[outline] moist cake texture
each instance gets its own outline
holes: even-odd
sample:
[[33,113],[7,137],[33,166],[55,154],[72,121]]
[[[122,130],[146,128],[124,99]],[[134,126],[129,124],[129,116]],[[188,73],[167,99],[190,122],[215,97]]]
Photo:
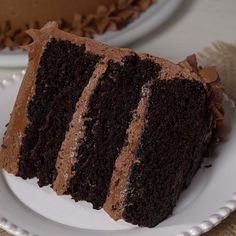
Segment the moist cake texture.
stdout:
[[191,56],[177,65],[160,58],[126,49],[117,49],[89,39],[76,36],[59,30],[56,23],[50,22],[40,30],[29,30],[28,34],[33,38],[33,43],[25,47],[29,52],[29,64],[18,95],[4,139],[0,155],[0,167],[8,172],[25,179],[37,177],[39,186],[50,185],[59,195],[68,194],[76,201],[85,200],[92,203],[95,209],[103,209],[115,220],[123,219],[127,222],[141,226],[153,227],[168,217],[172,212],[181,193],[190,183],[212,145],[224,138],[226,127],[222,102],[222,88],[218,75],[213,68],[198,68],[195,56]]

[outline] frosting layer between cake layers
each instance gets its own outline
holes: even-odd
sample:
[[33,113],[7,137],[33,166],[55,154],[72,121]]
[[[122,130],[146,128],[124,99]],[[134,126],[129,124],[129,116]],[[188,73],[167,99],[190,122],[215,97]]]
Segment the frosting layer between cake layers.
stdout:
[[142,53],[136,53],[129,49],[117,49],[92,40],[60,31],[54,23],[50,23],[40,30],[32,30],[28,32],[34,40],[27,48],[29,52],[29,65],[18,95],[0,154],[0,167],[23,178],[38,177],[40,186],[51,185],[58,194],[70,194],[76,201],[83,200],[91,202],[96,209],[104,208],[114,220],[122,219],[141,226],[153,227],[170,215],[182,190],[187,187],[202,162],[211,143],[216,139],[223,138],[225,131],[224,113],[222,103],[222,90],[217,73],[213,73],[213,68],[198,69],[194,55],[178,65],[163,59]]

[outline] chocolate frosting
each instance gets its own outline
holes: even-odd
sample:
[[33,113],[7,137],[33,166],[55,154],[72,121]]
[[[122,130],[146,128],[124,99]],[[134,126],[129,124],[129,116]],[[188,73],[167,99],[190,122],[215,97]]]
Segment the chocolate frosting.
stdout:
[[78,143],[82,143],[83,141],[85,129],[84,122],[86,121],[83,118],[86,114],[88,108],[89,98],[93,93],[97,86],[99,79],[106,70],[107,64],[105,60],[98,63],[97,64],[89,83],[84,90],[79,100],[76,105],[76,110],[74,114],[71,122],[69,126],[69,130],[66,134],[65,139],[63,143],[59,152],[56,164],[57,175],[55,180],[53,184],[53,189],[60,195],[65,193],[67,189],[69,181],[73,175],[72,168],[76,161],[75,154],[76,156],[76,151],[78,147]]
[[[30,29],[27,33],[33,38],[33,42],[25,47],[29,53],[29,65],[21,86],[6,134],[4,140],[2,149],[0,152],[0,167],[5,169],[9,172],[15,174],[18,172],[18,164],[20,156],[20,151],[24,130],[29,123],[27,116],[27,111],[28,103],[34,94],[36,77],[37,72],[41,56],[47,43],[53,38],[60,40],[67,40],[77,45],[85,45],[86,52],[98,55],[103,59],[98,64],[89,84],[78,102],[76,111],[70,124],[76,123],[78,118],[86,111],[86,102],[96,86],[96,82],[98,78],[107,68],[103,64],[110,60],[123,64],[123,58],[130,55],[135,55],[136,53],[129,49],[119,49],[108,46],[90,39],[76,36],[59,30],[55,22],[49,22],[46,26],[39,30]],[[196,57],[194,56],[189,57],[178,65],[176,65],[164,59],[141,53],[136,54],[143,59],[149,59],[159,64],[161,68],[159,77],[154,79],[169,80],[177,78],[182,79],[196,80],[202,83],[205,87],[208,93],[210,102],[209,107],[213,114],[213,124],[219,138],[225,137],[225,130],[226,125],[224,119],[224,113],[222,99],[222,86],[220,83],[219,77],[214,68],[201,68],[197,66]],[[57,162],[58,177],[54,184],[55,190],[61,195],[67,187],[68,180],[73,173],[69,170],[73,163],[73,152],[75,152],[75,142],[72,140],[79,138],[77,131],[72,129],[66,134],[66,138],[62,146]],[[139,141],[137,138],[140,134],[144,120],[145,112],[145,107],[149,96],[147,90],[144,90],[142,101],[136,112],[139,116],[134,116],[134,121],[130,124],[128,146],[124,148],[124,152],[121,157],[125,155],[127,163],[132,163],[133,157],[133,150]],[[122,162],[123,158],[118,157],[116,165],[122,166]],[[114,199],[122,201],[122,194],[118,196],[113,195]],[[83,131],[83,124],[82,120],[77,128]],[[105,203],[108,213],[110,208],[109,203]],[[59,167],[64,164],[63,160],[67,161],[63,168]],[[120,212],[118,212],[116,218],[120,218]],[[112,178],[116,179],[115,172]],[[110,196],[112,193],[112,188],[110,188]],[[131,154],[127,157],[126,153]],[[133,134],[137,134],[136,138]],[[65,156],[63,152],[67,152]]]
[[130,170],[133,164],[137,161],[135,153],[144,129],[145,125],[145,121],[148,108],[149,99],[151,95],[150,86],[151,88],[151,82],[143,86],[141,94],[141,98],[137,108],[133,113],[133,118],[127,131],[128,138],[127,139],[127,145],[124,146],[119,155],[116,161],[111,181],[109,190],[106,201],[103,207],[106,212],[115,220],[121,219],[122,217],[124,207],[123,206],[123,202],[125,198],[126,192],[126,188],[129,177]]
[[189,70],[194,72],[199,75],[199,76],[202,80],[207,86],[208,90],[209,104],[209,108],[212,112],[213,116],[213,128],[215,129],[217,141],[224,140],[230,132],[230,128],[225,116],[223,104],[223,93],[224,91],[223,86],[220,80],[219,75],[217,72],[216,67],[212,66],[207,67],[203,68],[199,67],[197,63],[197,59],[195,54],[194,54],[187,57],[186,60],[180,63],[181,66],[189,68]]
[[68,1],[61,1],[51,0],[53,1],[42,0],[38,1],[24,0],[19,1],[15,0],[10,4],[6,1],[0,0],[2,13],[0,16],[0,49],[5,47],[12,48],[16,47],[20,45],[25,45],[31,42],[31,38],[24,31],[31,28],[39,29],[48,21],[54,20],[58,23],[59,27],[65,31],[73,33],[79,36],[93,37],[94,34],[102,34],[107,31],[113,31],[118,30],[125,26],[130,22],[138,17],[140,13],[146,10],[155,0],[90,0],[89,4],[85,1],[71,0],[68,4]]
[[[135,151],[139,143],[139,140],[143,130],[145,123],[146,110],[148,109],[148,93],[143,93],[137,111],[134,112],[133,119],[127,132],[128,134],[127,145],[123,148],[116,161],[106,201],[104,205],[105,210],[113,219],[118,220],[123,218],[123,214],[124,208],[123,204],[125,199],[129,176],[130,169],[135,160]],[[208,94],[209,109],[213,115],[213,118],[210,130],[213,128],[216,132],[216,136],[219,140],[225,138],[229,131],[229,129],[224,117],[223,100],[223,89],[217,72],[215,67],[199,68],[197,64],[197,60],[195,55],[191,55],[184,61],[179,64],[182,69],[181,73],[172,67],[165,67],[165,63],[163,64],[165,68],[162,68],[162,72],[159,79],[172,79],[177,78],[173,75],[183,76],[190,79],[194,79],[202,82],[205,87]],[[159,62],[161,59],[153,58]]]

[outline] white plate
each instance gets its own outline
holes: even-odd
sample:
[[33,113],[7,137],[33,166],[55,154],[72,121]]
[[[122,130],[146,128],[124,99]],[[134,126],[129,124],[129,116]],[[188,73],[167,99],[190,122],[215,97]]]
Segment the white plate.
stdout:
[[[106,236],[155,236],[159,235],[164,236],[196,236],[209,230],[223,220],[232,211],[236,208],[236,189],[234,181],[236,178],[236,170],[235,172],[236,160],[235,155],[236,149],[235,145],[236,141],[236,113],[232,101],[225,98],[225,107],[232,127],[232,131],[228,141],[218,147],[216,158],[207,160],[205,164],[212,164],[212,168],[201,168],[188,189],[184,191],[174,211],[173,215],[156,227],[152,229],[144,228],[140,228],[121,221],[116,222],[110,219],[103,210],[97,211],[92,209],[91,205],[84,202],[76,203],[68,197],[58,197],[49,187],[39,188],[36,183],[36,180],[25,181],[4,172],[0,172],[0,226],[4,229],[13,234],[20,236],[38,235],[43,236],[50,236],[54,235],[61,236],[97,236],[101,235]],[[5,129],[5,125],[8,121],[21,80],[22,73],[0,83],[0,107],[1,111],[0,122],[0,138],[2,138]]]
[[[119,31],[115,32],[109,32],[99,36],[94,37],[98,40],[114,46],[123,47],[128,44],[149,33],[158,27],[166,21],[176,10],[179,7],[183,0],[156,0],[156,3],[152,6],[146,11],[136,20],[123,29]],[[12,51],[8,50],[2,50],[0,53],[0,67],[26,67],[28,59],[27,54],[21,51],[17,50]]]

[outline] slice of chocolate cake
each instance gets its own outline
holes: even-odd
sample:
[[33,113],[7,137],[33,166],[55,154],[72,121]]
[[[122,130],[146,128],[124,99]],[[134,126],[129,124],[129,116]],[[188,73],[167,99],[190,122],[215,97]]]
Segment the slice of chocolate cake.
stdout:
[[182,190],[186,188],[199,167],[212,142],[220,138],[224,127],[221,87],[217,73],[211,68],[198,69],[194,55],[178,65],[176,65],[166,60],[145,54],[136,53],[128,49],[116,49],[90,39],[79,37],[60,31],[54,23],[50,23],[40,30],[29,30],[29,34],[35,41],[27,47],[29,54],[29,65],[18,95],[4,139],[0,156],[0,167],[24,179],[37,177],[39,186],[51,185],[58,194],[70,194],[75,201],[84,200],[92,203],[95,209],[104,208],[114,220],[123,219],[128,222],[142,226],[153,227],[170,215]]

